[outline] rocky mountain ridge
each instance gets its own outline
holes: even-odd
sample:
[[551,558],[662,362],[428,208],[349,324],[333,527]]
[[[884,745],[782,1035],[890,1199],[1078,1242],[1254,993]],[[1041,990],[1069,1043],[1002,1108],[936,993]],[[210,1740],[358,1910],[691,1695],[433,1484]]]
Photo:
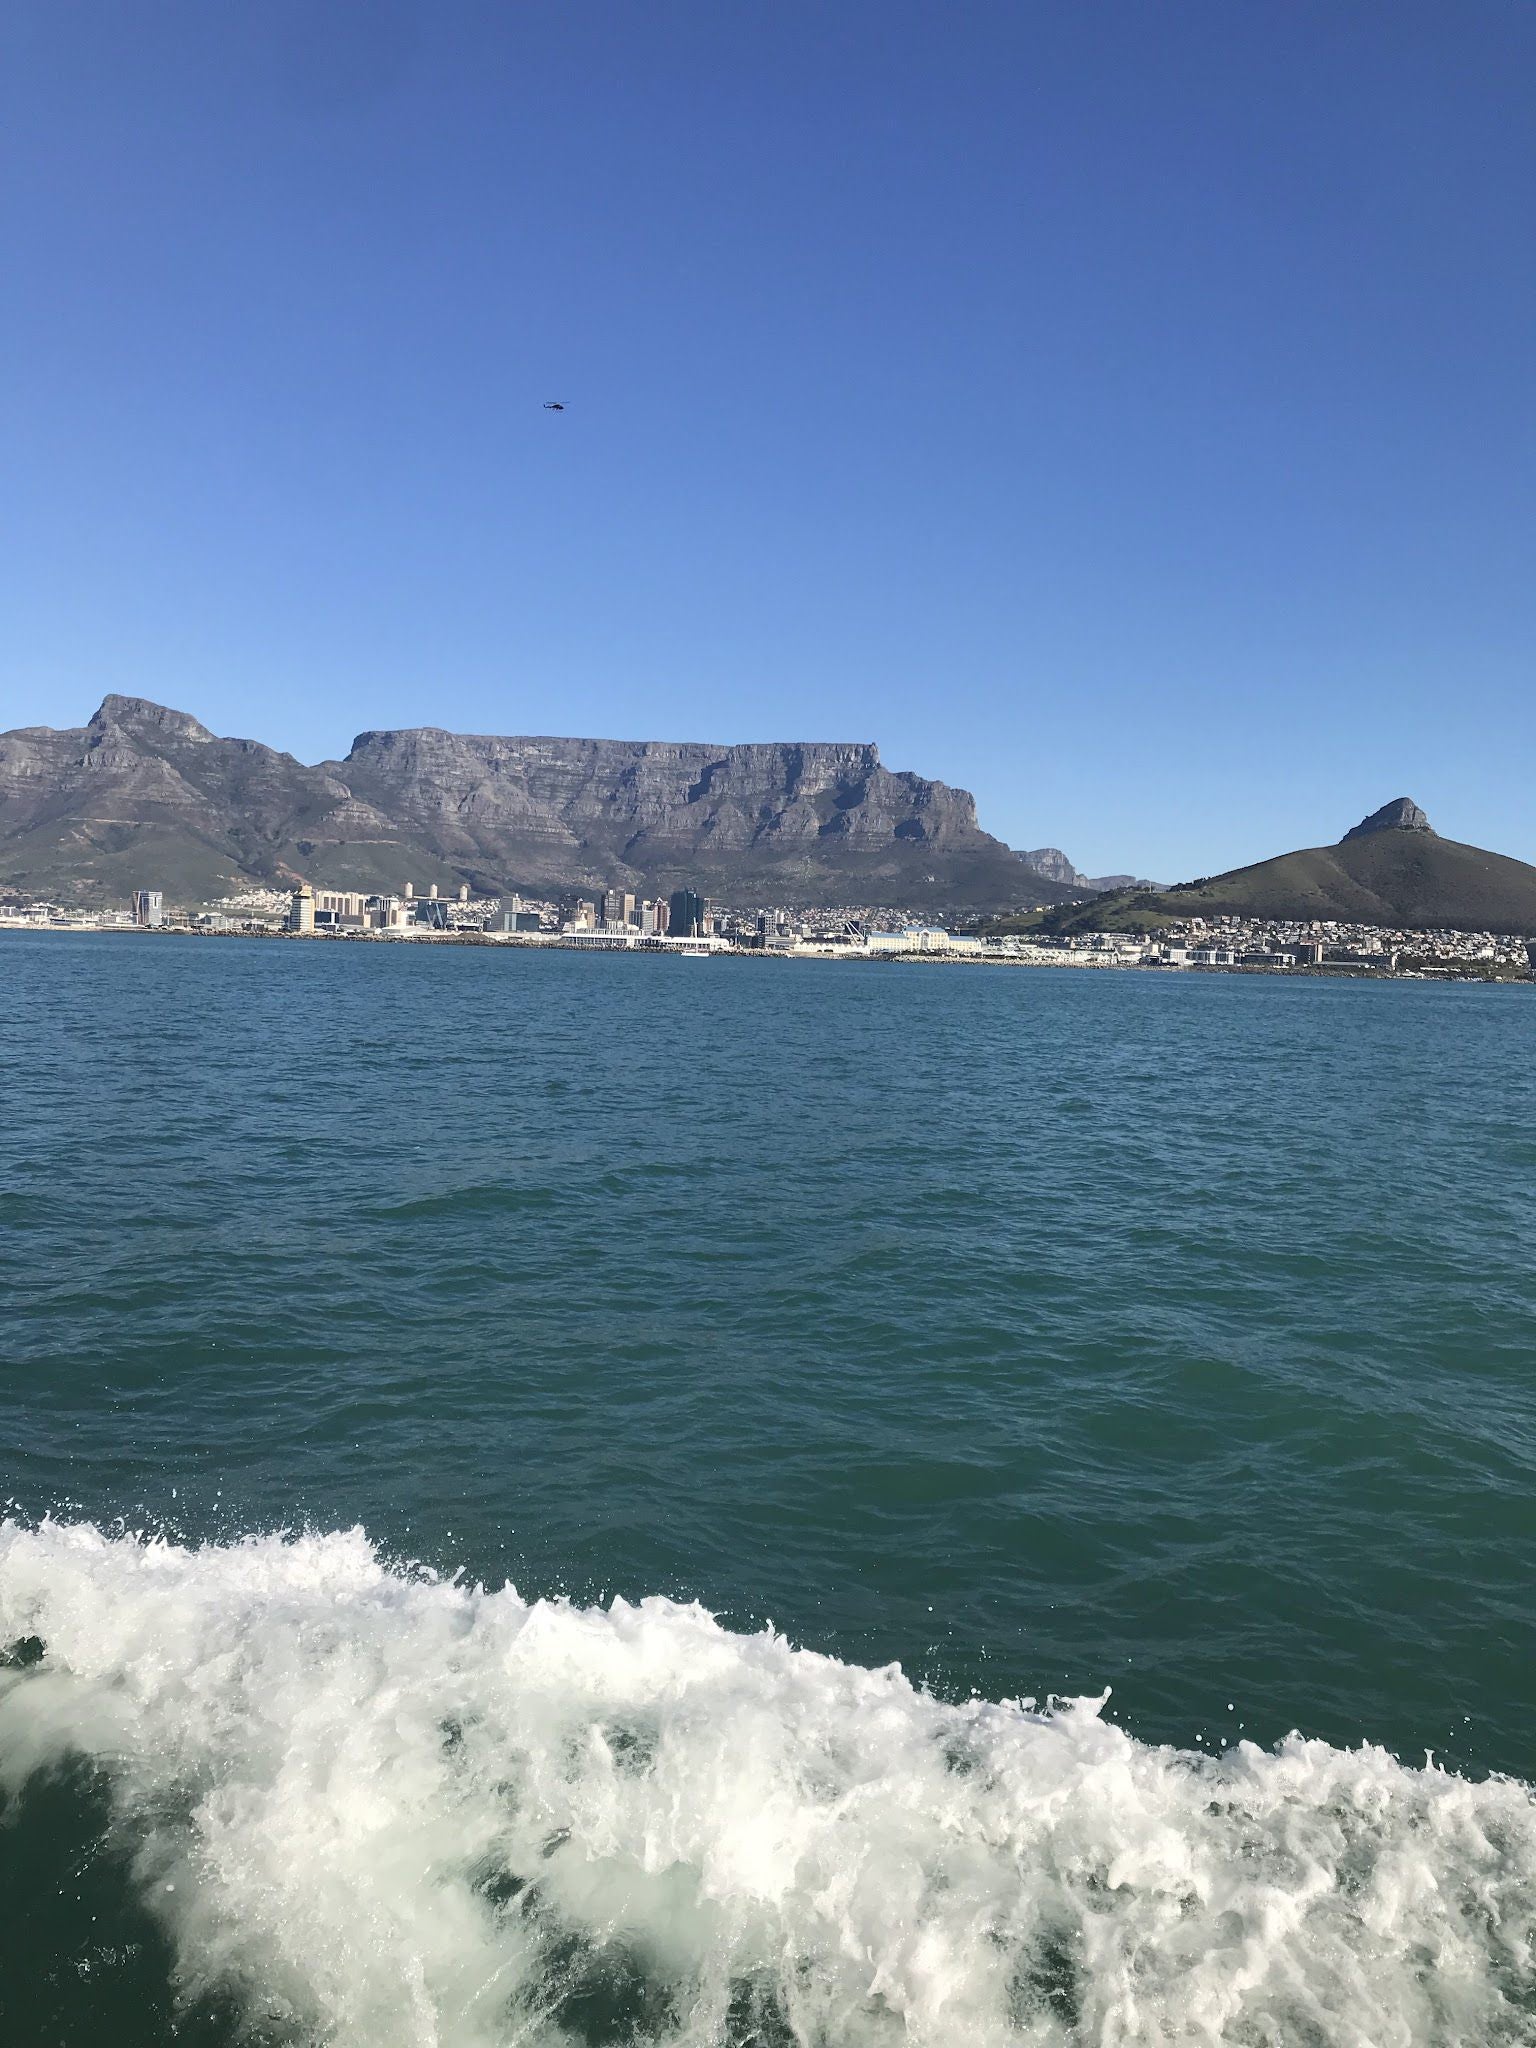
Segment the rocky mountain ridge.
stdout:
[[1019,863],[1006,845],[981,829],[969,792],[884,765],[874,744],[790,742],[737,745],[459,734],[433,728],[363,731],[343,760],[308,765],[257,741],[216,737],[194,717],[143,698],[109,695],[82,729],[27,728],[0,735],[0,881],[14,888],[98,898],[145,883],[182,900],[203,900],[254,881],[370,888],[462,879],[478,890],[550,894],[615,885],[660,891],[687,882],[725,899],[986,908],[1019,900]]
[[1031,850],[1017,850],[1017,857],[1032,874],[1078,893],[1104,893],[1127,889],[1149,889],[1158,886],[1151,881],[1128,874],[1114,874],[1093,878],[1080,872],[1060,848],[1044,847]]

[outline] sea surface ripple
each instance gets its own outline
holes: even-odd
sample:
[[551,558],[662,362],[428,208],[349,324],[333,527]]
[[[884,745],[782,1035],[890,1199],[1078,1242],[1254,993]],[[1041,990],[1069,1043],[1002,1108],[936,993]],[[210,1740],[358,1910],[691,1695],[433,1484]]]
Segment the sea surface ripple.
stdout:
[[[483,949],[0,936],[0,1489],[10,1500],[0,1570],[0,1766],[15,1826],[0,1829],[0,2015],[17,2041],[119,2041],[229,2037],[261,2004],[272,2041],[977,2041],[1529,2042],[1536,1538],[1536,1003],[1529,990],[868,964],[666,960]],[[355,1767],[382,1799],[371,1848],[401,1865],[354,1953],[327,1907],[357,1881],[352,1834],[322,1842],[326,1793]],[[358,1987],[425,1914],[415,1987],[388,2030]],[[81,1877],[41,1935],[28,1912],[44,1850]],[[1251,1984],[1236,2006],[1193,1963],[1201,1941]],[[885,1894],[854,1877],[906,1855],[926,1877]],[[417,1853],[441,1857],[442,1915],[406,1879]],[[1183,1987],[1151,1968],[1182,1925],[1191,1943]],[[821,1829],[826,1801],[868,1807],[868,1834]],[[454,1723],[454,1764],[439,1767],[421,1731]],[[278,1867],[307,1856],[316,1884],[283,1892]],[[638,1763],[591,1766],[593,1734]],[[346,1699],[361,1751],[340,1758]]]

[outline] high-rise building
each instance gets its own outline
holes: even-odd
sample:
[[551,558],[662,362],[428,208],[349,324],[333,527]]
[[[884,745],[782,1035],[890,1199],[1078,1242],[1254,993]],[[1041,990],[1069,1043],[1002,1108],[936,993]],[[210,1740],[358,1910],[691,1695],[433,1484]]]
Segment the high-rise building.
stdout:
[[313,888],[306,883],[299,886],[292,894],[288,918],[288,929],[293,932],[313,933],[315,929],[315,896]]
[[604,924],[613,927],[627,927],[636,924],[636,899],[634,893],[615,889],[607,889],[599,901],[599,914]]
[[163,896],[161,891],[141,888],[134,892],[132,902],[134,925],[143,928],[159,927],[163,920]]
[[667,930],[672,937],[701,937],[707,935],[707,907],[703,898],[690,888],[673,891],[669,900]]

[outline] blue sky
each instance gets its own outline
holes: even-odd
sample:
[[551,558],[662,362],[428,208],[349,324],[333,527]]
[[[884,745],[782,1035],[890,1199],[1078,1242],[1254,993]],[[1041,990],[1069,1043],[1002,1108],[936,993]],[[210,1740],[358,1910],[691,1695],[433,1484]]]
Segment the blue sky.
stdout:
[[1062,844],[1082,865],[1176,878],[1330,838],[1389,796],[1414,795],[1444,833],[1536,858],[1536,11],[1522,0],[1051,1],[537,0],[419,4],[10,0],[0,36],[0,724],[80,724],[108,688],[151,695],[314,760],[371,724],[709,739],[877,738],[886,761],[973,788],[984,823],[1017,845]]

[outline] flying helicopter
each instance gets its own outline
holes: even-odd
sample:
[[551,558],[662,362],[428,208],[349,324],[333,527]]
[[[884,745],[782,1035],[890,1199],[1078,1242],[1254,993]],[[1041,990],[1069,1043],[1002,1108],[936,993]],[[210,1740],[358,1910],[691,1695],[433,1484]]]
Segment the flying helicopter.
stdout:
[[561,411],[565,410],[564,404],[560,402],[545,402],[543,406],[544,410]]

